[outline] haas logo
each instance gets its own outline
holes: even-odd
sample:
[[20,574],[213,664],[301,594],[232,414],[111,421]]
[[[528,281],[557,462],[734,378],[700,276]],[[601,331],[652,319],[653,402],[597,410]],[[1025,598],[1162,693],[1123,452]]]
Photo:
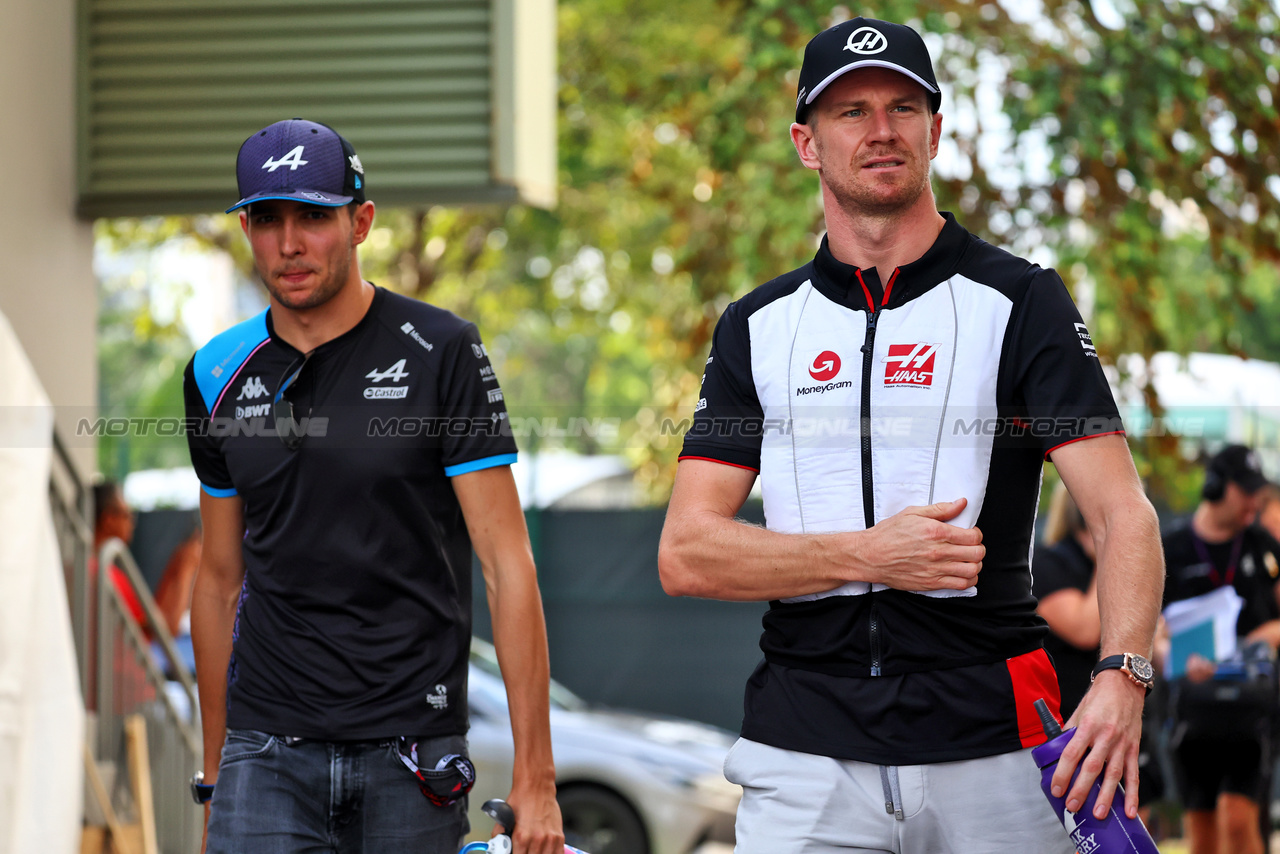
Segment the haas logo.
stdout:
[[833,351],[827,350],[817,355],[809,369],[810,376],[817,381],[824,382],[832,379],[838,374],[841,367],[840,357]]
[[885,386],[908,386],[927,387],[931,386],[934,373],[935,356],[939,345],[921,343],[912,345],[890,345],[886,357]]

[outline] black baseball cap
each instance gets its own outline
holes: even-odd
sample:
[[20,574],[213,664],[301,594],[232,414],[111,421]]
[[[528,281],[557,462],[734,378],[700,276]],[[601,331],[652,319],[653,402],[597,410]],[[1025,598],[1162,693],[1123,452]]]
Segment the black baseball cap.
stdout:
[[229,213],[256,201],[273,199],[290,200],[329,207],[338,207],[365,200],[364,168],[350,143],[328,125],[295,118],[274,123],[250,136],[239,149],[236,170],[240,200],[225,212]]
[[941,97],[929,54],[922,38],[915,30],[904,25],[867,18],[857,17],[834,26],[813,37],[806,47],[800,75],[795,121],[804,124],[808,108],[833,81],[852,70],[867,67],[883,67],[902,73],[920,84],[929,92],[931,108],[936,113],[940,110]]
[[1225,481],[1233,482],[1240,486],[1246,493],[1252,494],[1267,485],[1268,481],[1262,471],[1260,460],[1256,452],[1245,445],[1227,445],[1210,459],[1207,469],[1216,473]]

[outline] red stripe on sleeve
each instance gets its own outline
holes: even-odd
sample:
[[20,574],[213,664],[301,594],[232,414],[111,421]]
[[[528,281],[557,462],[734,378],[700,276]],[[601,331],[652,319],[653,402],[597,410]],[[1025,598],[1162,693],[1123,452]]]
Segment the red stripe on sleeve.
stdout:
[[1063,442],[1047,451],[1045,454],[1046,459],[1056,450],[1069,444],[1103,436],[1112,435],[1125,435],[1125,431],[1120,430],[1101,433],[1080,437]]
[[1057,721],[1061,724],[1060,695],[1057,674],[1047,654],[1042,648],[1023,655],[1007,659],[1006,664],[1010,675],[1014,697],[1019,735],[1023,748],[1037,746],[1047,741],[1039,716],[1034,706],[1035,700],[1043,698]]
[[701,460],[739,468],[754,472],[758,474],[760,470],[749,466],[733,463],[717,459],[699,456],[688,455],[688,456],[679,456],[678,461],[691,460]]

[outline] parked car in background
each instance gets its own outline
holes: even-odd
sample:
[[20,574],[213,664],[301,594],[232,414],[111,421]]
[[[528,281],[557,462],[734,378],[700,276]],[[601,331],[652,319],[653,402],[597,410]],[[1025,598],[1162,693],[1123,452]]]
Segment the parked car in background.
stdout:
[[[742,789],[723,778],[722,764],[735,736],[719,728],[682,719],[595,708],[554,681],[551,685],[551,731],[556,767],[558,792],[567,843],[592,854],[689,854],[708,844],[733,844],[734,820]],[[470,754],[477,770],[477,780],[470,797],[471,839],[487,838],[493,822],[478,809],[488,798],[508,796],[514,757],[505,689],[492,645],[477,639],[472,642],[469,678],[470,731],[468,737]]]

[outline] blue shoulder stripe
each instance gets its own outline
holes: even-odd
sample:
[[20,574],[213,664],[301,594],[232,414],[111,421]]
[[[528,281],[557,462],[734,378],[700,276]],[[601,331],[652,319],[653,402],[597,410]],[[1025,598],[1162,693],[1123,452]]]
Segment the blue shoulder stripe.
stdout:
[[260,344],[267,340],[266,309],[259,314],[228,329],[216,336],[195,353],[193,371],[196,382],[207,409],[211,416],[219,396],[234,377],[239,369]]
[[513,453],[493,456],[445,467],[444,471],[447,477],[451,477],[476,471],[499,466],[514,464],[517,460],[517,454]]

